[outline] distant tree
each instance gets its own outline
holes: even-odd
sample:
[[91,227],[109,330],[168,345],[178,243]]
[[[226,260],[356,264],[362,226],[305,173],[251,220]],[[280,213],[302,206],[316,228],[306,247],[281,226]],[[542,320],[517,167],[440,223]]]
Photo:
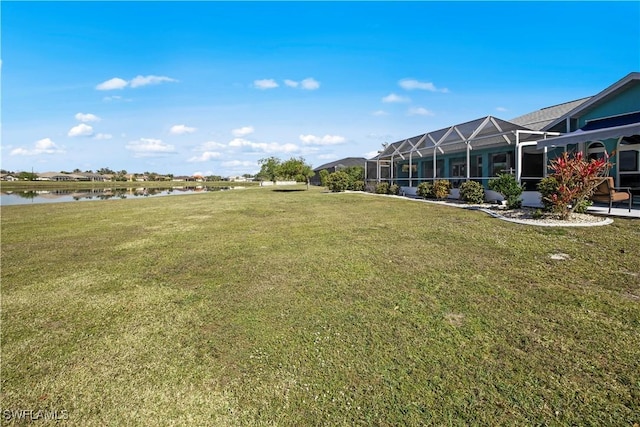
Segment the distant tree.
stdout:
[[[115,175],[116,173],[116,172],[107,167],[104,167],[97,170],[96,173],[101,174],[111,174]],[[124,171],[124,174],[126,174],[126,171]]]
[[248,173],[246,173],[241,176],[244,177],[246,179],[254,178],[253,177],[253,175]]
[[280,168],[282,163],[280,159],[272,156],[272,157],[260,159],[259,164],[261,165],[261,169],[257,176],[259,179],[271,181],[275,184],[277,178],[281,176],[280,173]]
[[16,176],[21,180],[29,180],[31,181],[36,180],[37,176],[37,174],[30,172],[21,172]]
[[73,170],[73,173],[81,173],[82,171],[78,168],[77,168]]
[[307,186],[307,190],[309,187],[310,179],[314,174],[312,167],[306,163],[304,158],[300,157],[301,158],[291,158],[280,165],[280,173],[284,178],[296,180],[298,182],[306,182]]

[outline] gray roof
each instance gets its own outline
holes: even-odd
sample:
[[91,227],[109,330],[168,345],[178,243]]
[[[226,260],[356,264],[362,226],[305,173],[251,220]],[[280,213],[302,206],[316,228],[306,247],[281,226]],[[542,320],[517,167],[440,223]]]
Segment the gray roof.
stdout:
[[[429,154],[439,148],[441,152],[447,151],[452,152],[466,150],[467,146],[478,148],[490,146],[515,144],[515,131],[526,131],[531,129],[491,116],[486,116],[474,120],[395,142],[386,146],[382,152],[373,159],[389,158],[396,155],[404,159],[404,154],[414,152],[421,156]],[[540,135],[525,135],[520,136],[520,141],[536,138]]]
[[314,167],[314,171],[319,171],[325,169],[341,168],[355,166],[360,166],[364,167],[367,160],[363,157],[349,157],[338,160],[324,164],[315,168]]
[[543,130],[550,124],[554,122],[559,118],[588,101],[591,97],[584,98],[549,107],[543,108],[509,120],[512,123],[525,127],[529,129],[538,131]]

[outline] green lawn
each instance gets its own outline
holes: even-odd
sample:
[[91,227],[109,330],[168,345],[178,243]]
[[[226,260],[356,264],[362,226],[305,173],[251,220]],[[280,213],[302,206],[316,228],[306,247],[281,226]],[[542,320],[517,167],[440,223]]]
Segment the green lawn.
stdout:
[[[640,221],[616,219],[612,225],[590,228],[547,228],[506,223],[479,212],[398,199],[359,194],[328,194],[315,187],[308,191],[275,191],[271,187],[158,198],[1,207],[2,410],[67,410],[67,426],[148,425],[602,425],[632,426],[640,421]],[[570,260],[551,260],[551,253],[568,253]]]

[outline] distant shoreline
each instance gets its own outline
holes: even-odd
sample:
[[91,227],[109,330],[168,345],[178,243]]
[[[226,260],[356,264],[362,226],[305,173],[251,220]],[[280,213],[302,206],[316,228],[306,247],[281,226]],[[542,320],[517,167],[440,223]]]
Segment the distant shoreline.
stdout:
[[223,187],[234,186],[239,186],[248,187],[259,186],[259,182],[210,181],[166,181],[161,181],[4,181],[0,182],[0,191],[9,191],[33,189],[35,190],[58,189],[79,189],[102,188],[138,188],[142,187],[147,188],[159,188],[191,186]]

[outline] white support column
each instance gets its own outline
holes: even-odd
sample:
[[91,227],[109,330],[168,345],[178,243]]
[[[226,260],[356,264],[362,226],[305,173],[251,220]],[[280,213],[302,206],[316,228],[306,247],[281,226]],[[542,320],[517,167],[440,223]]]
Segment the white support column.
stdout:
[[469,141],[466,141],[466,146],[467,144],[466,151],[466,177],[467,181],[469,181],[470,175],[470,152],[471,148],[470,143]]
[[433,174],[434,182],[436,177],[437,171],[437,162],[436,157],[437,147],[434,147],[433,160]]
[[522,147],[520,143],[520,132],[516,130],[516,145],[515,143],[516,151],[516,180],[519,184],[521,180],[522,170],[522,157],[523,153],[522,151]]

